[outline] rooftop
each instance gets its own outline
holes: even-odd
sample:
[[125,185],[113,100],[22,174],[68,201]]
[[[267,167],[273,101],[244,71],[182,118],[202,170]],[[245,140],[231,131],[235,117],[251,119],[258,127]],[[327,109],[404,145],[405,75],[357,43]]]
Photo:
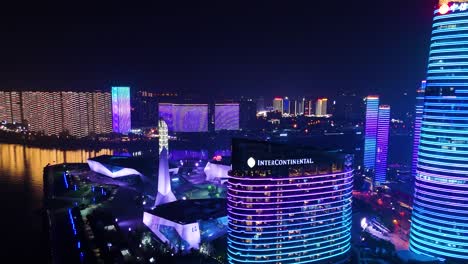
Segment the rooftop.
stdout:
[[158,216],[171,221],[176,222],[180,224],[187,224],[205,220],[216,219],[222,217],[227,216],[227,199],[196,199],[194,200],[180,200],[173,202],[157,206],[156,208],[151,210],[147,210],[148,213]]

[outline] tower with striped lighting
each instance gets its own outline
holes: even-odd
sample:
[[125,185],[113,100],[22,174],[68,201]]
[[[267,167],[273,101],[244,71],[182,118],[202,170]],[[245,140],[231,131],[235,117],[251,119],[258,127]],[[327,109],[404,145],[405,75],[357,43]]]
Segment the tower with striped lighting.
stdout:
[[434,13],[424,104],[420,140],[419,144],[411,229],[410,234],[410,250],[414,252],[428,255],[444,259],[453,259],[465,264],[468,260],[468,202],[466,198],[468,194],[468,41],[468,1],[450,1],[442,0]]

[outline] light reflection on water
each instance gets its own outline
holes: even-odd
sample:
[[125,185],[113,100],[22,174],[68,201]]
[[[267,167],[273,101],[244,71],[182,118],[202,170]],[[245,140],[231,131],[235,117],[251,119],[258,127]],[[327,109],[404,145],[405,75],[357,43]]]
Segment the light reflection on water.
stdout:
[[73,163],[84,163],[88,158],[103,155],[112,155],[113,151],[109,149],[103,149],[99,151],[79,150],[70,150],[44,149],[36,147],[29,147],[13,144],[0,144],[0,195],[2,214],[0,218],[1,225],[6,237],[12,240],[8,244],[10,248],[4,249],[6,253],[17,256],[24,252],[24,246],[28,247],[28,255],[44,256],[44,244],[41,239],[42,231],[42,219],[38,211],[42,207],[43,189],[43,168],[48,164]]

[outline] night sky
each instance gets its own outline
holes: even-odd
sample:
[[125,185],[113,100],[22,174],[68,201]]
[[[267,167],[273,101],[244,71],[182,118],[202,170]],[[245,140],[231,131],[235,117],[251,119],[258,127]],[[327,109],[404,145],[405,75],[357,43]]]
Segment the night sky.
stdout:
[[[25,2],[11,6],[2,6],[0,16],[0,88],[43,89],[65,89],[85,90],[104,89],[113,84],[125,84],[133,87],[154,90],[198,90],[203,94],[260,96],[333,96],[340,90],[353,90],[361,94],[376,92],[381,94],[384,102],[410,109],[415,90],[425,75],[433,10],[438,0],[287,1],[261,0],[237,1],[147,1],[138,5],[131,1],[127,4],[93,1],[62,1],[63,5],[40,3],[32,5]],[[400,101],[404,92],[408,92],[408,99]]]

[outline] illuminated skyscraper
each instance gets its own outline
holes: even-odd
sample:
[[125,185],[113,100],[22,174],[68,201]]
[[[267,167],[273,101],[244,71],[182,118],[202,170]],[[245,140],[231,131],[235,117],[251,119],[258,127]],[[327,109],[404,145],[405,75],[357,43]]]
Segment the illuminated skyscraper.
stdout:
[[112,87],[112,117],[113,131],[118,133],[127,134],[131,129],[131,120],[130,97],[130,87]]
[[376,185],[380,185],[382,183],[386,182],[387,166],[388,146],[390,118],[390,106],[386,105],[380,105],[378,115],[377,144],[376,154],[375,175],[375,181]]
[[364,154],[364,168],[367,170],[371,170],[375,169],[376,152],[377,142],[378,113],[379,111],[379,97],[372,95],[367,97],[366,98],[366,114],[365,131]]
[[328,99],[326,98],[319,98],[321,99],[317,99],[316,104],[315,115],[320,117],[322,116],[326,116],[327,114],[327,105]]
[[319,152],[309,149],[265,142],[235,139],[232,145],[232,169],[229,173],[228,186],[228,262],[232,264],[259,263],[285,264],[294,263],[340,263],[345,260],[350,249],[351,227],[351,202],[353,182],[352,156],[325,152]]
[[285,97],[283,100],[283,113],[286,114],[290,114],[291,108],[290,109],[291,105],[290,107],[290,101],[288,97]]
[[61,94],[60,92],[22,92],[22,109],[24,120],[29,126],[29,131],[42,132],[46,135],[57,135],[63,131],[63,116]]
[[426,86],[426,82],[424,79],[421,84],[421,86],[417,91],[416,101],[415,118],[414,124],[413,143],[412,169],[412,176],[416,178],[417,165],[418,155],[418,151],[420,140],[421,126],[423,114],[424,102],[424,94]]
[[468,205],[467,201],[468,187],[468,47],[468,1],[442,1],[434,13],[424,104],[420,143],[418,153],[418,159],[410,236],[410,248],[413,252],[425,254],[446,259],[451,258],[456,259],[458,263],[468,263]]
[[111,97],[110,92],[50,92],[34,91],[10,92],[0,91],[0,121],[15,122],[25,122],[28,126],[29,131],[49,135],[58,135],[65,130],[71,136],[80,138],[90,135],[91,133],[102,134],[112,132],[112,120]]
[[277,112],[283,113],[283,99],[279,97],[275,97],[277,98],[274,98],[273,103],[273,107],[274,111],[279,111]]
[[297,101],[297,106],[298,106],[296,115],[304,115],[305,113],[305,106],[306,102],[305,98],[303,98]]
[[98,91],[92,93],[93,98],[92,105],[92,111],[94,118],[94,123],[92,127],[91,132],[98,134],[104,134],[113,132],[112,125],[112,109],[111,94],[108,92],[102,92]]
[[168,132],[168,127],[166,123],[163,119],[160,119],[158,123],[159,144],[159,154],[161,154],[161,152],[163,149],[164,148],[168,151],[169,151],[169,147]]
[[313,110],[313,101],[311,100],[307,100],[306,102],[305,100],[304,109],[304,115],[306,116],[310,116],[314,113]]
[[7,91],[0,91],[0,122],[5,121],[3,122],[12,123],[11,112],[11,93]]

